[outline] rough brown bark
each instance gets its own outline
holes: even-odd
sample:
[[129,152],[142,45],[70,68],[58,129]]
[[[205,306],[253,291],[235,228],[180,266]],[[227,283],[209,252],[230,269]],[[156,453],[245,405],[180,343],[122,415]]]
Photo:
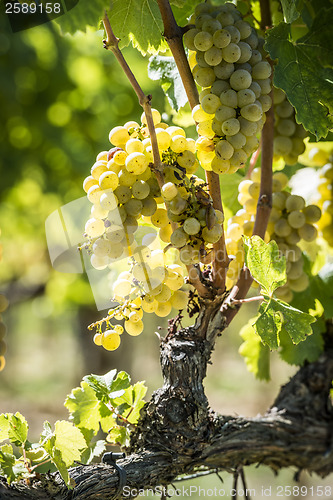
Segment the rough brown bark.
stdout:
[[[195,326],[170,332],[161,343],[161,364],[164,380],[163,386],[155,392],[143,410],[140,422],[133,434],[127,458],[116,462],[126,470],[128,490],[146,489],[168,484],[179,474],[190,473],[200,467],[230,471],[251,464],[264,464],[277,471],[283,467],[293,466],[299,469],[314,472],[323,477],[333,471],[332,433],[333,429],[333,413],[329,395],[333,373],[333,351],[329,346],[318,361],[305,366],[283,387],[274,403],[265,415],[252,418],[224,416],[217,415],[210,409],[204,392],[203,383],[215,337],[223,330],[223,318],[219,310],[220,306],[218,298],[215,303],[204,309]],[[4,479],[0,480],[0,500],[15,499],[25,500],[36,499],[72,500],[101,499],[106,500],[115,498],[119,482],[118,472],[111,466],[103,464],[74,467],[70,473],[76,484],[74,490],[68,491],[57,473],[37,477],[28,484],[22,481],[9,487]]]

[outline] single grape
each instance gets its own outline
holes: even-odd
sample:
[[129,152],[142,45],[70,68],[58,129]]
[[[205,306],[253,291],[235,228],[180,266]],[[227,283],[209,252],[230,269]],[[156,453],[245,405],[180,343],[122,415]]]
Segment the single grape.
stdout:
[[305,216],[307,224],[308,223],[315,223],[319,221],[321,217],[321,210],[318,206],[314,205],[309,205],[303,208],[303,213]]
[[295,211],[291,211],[288,215],[288,222],[291,227],[297,229],[301,228],[306,222],[306,219],[305,214],[298,210],[293,210]]
[[252,82],[252,78],[250,73],[247,71],[243,69],[237,69],[230,77],[230,84],[233,89],[237,91],[249,88]]
[[192,217],[191,217],[187,219],[186,219],[183,226],[184,231],[189,235],[194,235],[198,233],[200,231],[201,227],[200,223],[196,218]]
[[292,212],[290,211],[302,210],[305,206],[305,202],[304,198],[298,195],[291,195],[287,198],[285,206],[287,210],[287,211]]
[[310,242],[314,241],[317,237],[317,229],[313,225],[306,223],[302,226],[302,227],[298,229],[298,233],[301,238],[302,239],[308,242]]

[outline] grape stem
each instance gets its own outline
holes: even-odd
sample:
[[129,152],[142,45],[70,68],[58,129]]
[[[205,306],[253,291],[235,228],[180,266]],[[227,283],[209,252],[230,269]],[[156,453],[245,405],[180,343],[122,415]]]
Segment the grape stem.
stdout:
[[252,154],[250,162],[248,171],[246,175],[246,179],[249,179],[253,170],[254,169],[257,162],[260,154],[261,152],[261,140],[258,149]]
[[160,156],[156,135],[151,108],[151,95],[145,95],[119,48],[119,39],[114,34],[107,14],[105,11],[103,18],[103,23],[106,34],[106,38],[103,42],[105,48],[112,51],[132,86],[145,113],[146,119],[151,141],[154,165],[159,183],[163,185],[163,177],[162,173],[163,167]]
[[232,299],[231,301],[231,305],[235,305],[240,304],[253,302],[261,300],[265,300],[265,297],[260,295],[258,296],[257,296],[241,299]]
[[[185,30],[178,25],[175,19],[170,5],[169,0],[157,0],[164,27],[164,36],[169,46],[175,61],[185,89],[191,109],[193,109],[199,102],[199,98],[197,89],[184,49],[182,41],[182,37]],[[213,245],[215,253],[214,260],[212,264],[212,272],[213,284],[218,290],[222,294],[225,289],[226,272],[229,265],[229,259],[227,254],[224,236],[224,231],[222,231],[222,235],[219,241]],[[210,195],[213,201],[213,207],[223,213],[219,176],[215,172],[206,171],[206,178]]]
[[269,0],[259,0],[260,5],[261,19],[260,26],[262,30],[264,30],[271,27],[272,23],[271,18],[270,4]]

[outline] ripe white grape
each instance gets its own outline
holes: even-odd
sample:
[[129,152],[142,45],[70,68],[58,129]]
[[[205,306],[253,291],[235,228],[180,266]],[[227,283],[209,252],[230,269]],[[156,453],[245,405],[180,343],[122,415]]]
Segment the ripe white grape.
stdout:
[[252,75],[253,79],[258,80],[258,79],[262,80],[267,79],[269,78],[272,72],[271,66],[268,61],[261,61],[256,64],[253,67],[252,71]]
[[221,104],[221,101],[219,97],[214,94],[210,93],[209,93],[205,95],[201,101],[201,106],[204,111],[208,114],[214,114],[218,108]]
[[298,210],[293,210],[295,211],[291,211],[288,215],[288,222],[291,227],[297,229],[301,228],[306,222],[306,220],[305,216],[302,212]]
[[215,152],[217,156],[218,157],[223,160],[229,160],[232,156],[234,152],[234,148],[229,142],[225,140],[220,140],[216,145]]
[[237,106],[237,95],[236,91],[232,89],[228,89],[228,90],[223,91],[220,96],[220,101],[222,105],[227,106],[232,108],[236,108]]
[[119,279],[114,283],[113,287],[113,291],[116,297],[124,297],[130,294],[132,288],[131,283],[127,280],[123,279]]
[[240,124],[238,119],[236,118],[229,118],[222,123],[222,132],[226,135],[232,136],[238,133],[240,129]]
[[256,102],[257,103],[250,104],[243,107],[240,109],[241,116],[249,121],[256,122],[262,117],[263,112],[260,103]]
[[110,351],[116,350],[119,347],[120,343],[120,337],[118,333],[113,330],[108,330],[103,333],[101,341],[102,346],[107,350]]
[[222,49],[222,59],[228,63],[234,63],[238,61],[241,56],[241,50],[237,44],[232,42],[230,42],[226,47]]
[[142,174],[146,169],[148,166],[148,161],[146,157],[143,153],[138,152],[134,152],[134,153],[129,154],[127,158],[126,157],[125,165],[128,172],[138,175]]
[[223,55],[222,56],[222,51],[220,48],[213,46],[204,53],[204,59],[206,63],[210,66],[216,66],[221,63]]
[[132,336],[136,336],[140,335],[143,331],[144,327],[142,320],[141,320],[134,322],[129,320],[124,322],[124,327],[127,333]]
[[185,232],[183,228],[178,228],[172,233],[170,241],[172,245],[176,247],[176,248],[180,248],[186,245],[188,238],[188,234]]
[[306,223],[302,226],[302,227],[298,229],[298,233],[301,238],[308,242],[314,241],[317,237],[317,229],[313,225]]
[[140,200],[146,199],[150,192],[150,188],[149,184],[142,180],[138,180],[133,184],[132,189],[132,193],[134,197]]
[[109,134],[109,138],[110,142],[116,146],[121,147],[130,139],[130,136],[127,129],[125,127],[121,126],[117,126],[112,129]]
[[237,69],[230,77],[230,84],[233,89],[237,91],[247,89],[249,88],[252,82],[252,78],[250,73],[247,71],[243,69]]
[[85,227],[85,231],[87,235],[93,238],[101,236],[104,232],[105,228],[103,220],[99,219],[91,218],[86,222]]
[[307,223],[315,223],[319,221],[321,217],[321,211],[319,207],[315,205],[309,205],[303,208],[303,210],[306,220]]
[[186,219],[183,226],[185,233],[187,233],[189,235],[193,235],[198,234],[201,228],[200,222],[195,218],[193,217],[189,217],[191,218]]
[[220,49],[224,48],[231,43],[231,35],[228,31],[224,29],[219,29],[221,30],[216,30],[213,35],[213,42],[214,46],[220,48]]

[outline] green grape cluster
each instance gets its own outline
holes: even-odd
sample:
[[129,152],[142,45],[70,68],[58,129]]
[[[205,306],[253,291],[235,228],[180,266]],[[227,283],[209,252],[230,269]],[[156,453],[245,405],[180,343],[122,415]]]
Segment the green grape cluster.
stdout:
[[322,210],[322,217],[318,224],[322,237],[327,241],[329,245],[333,247],[333,161],[328,161],[319,171],[319,181],[318,190],[320,197],[318,203]]
[[[4,368],[6,363],[5,359],[5,355],[7,348],[4,338],[6,334],[6,326],[2,320],[2,314],[8,307],[9,303],[7,298],[4,294],[0,293],[0,373]],[[0,243],[0,262],[2,259],[2,246]]]
[[297,163],[299,156],[304,153],[305,149],[304,139],[308,136],[308,133],[301,124],[297,124],[295,117],[295,109],[289,102],[283,90],[274,87],[273,91],[274,111],[275,118],[273,152],[275,161],[276,160],[282,157],[286,164],[292,165]]
[[[153,108],[152,113],[159,150],[164,167],[164,184],[160,186],[154,173],[151,141],[144,114],[141,118],[141,125],[133,121],[127,123],[123,126],[114,127],[110,132],[109,139],[114,147],[98,154],[89,176],[83,181],[83,187],[92,206],[91,216],[85,225],[86,247],[89,253],[92,266],[97,269],[105,269],[119,259],[128,258],[129,270],[121,273],[113,286],[114,298],[119,304],[108,312],[108,316],[102,323],[107,329],[103,332],[99,323],[94,339],[95,343],[109,350],[115,350],[120,343],[121,330],[112,327],[110,322],[112,318],[125,320],[124,329],[131,335],[138,335],[143,331],[142,312],[153,312],[162,317],[167,316],[173,307],[180,310],[187,305],[188,292],[181,288],[185,285],[183,264],[186,253],[183,249],[172,252],[174,246],[171,241],[166,252],[159,249],[150,250],[156,234],[140,235],[138,231],[139,221],[157,228],[160,240],[165,243],[170,243],[172,232],[171,221],[182,213],[178,223],[188,226],[190,199],[193,193],[197,193],[200,187],[192,187],[200,181],[193,174],[199,165],[195,153],[195,141],[186,137],[185,130],[176,126],[169,126],[161,121],[161,114]],[[201,205],[198,199],[195,210]],[[207,207],[207,194],[204,201]]]
[[192,110],[193,119],[197,122],[197,130],[199,138],[196,142],[197,155],[202,167],[218,174],[231,173],[244,166],[247,159],[259,146],[257,135],[261,130],[265,121],[265,113],[270,109],[272,102],[269,94],[271,90],[271,67],[268,61],[264,60],[260,51],[259,39],[254,28],[244,20],[234,4],[228,2],[220,6],[214,6],[207,2],[197,5],[191,21],[196,26],[184,34],[184,43],[190,51],[189,60],[194,79],[202,89],[199,98],[201,103]]
[[[303,255],[299,244],[302,240],[308,242],[314,241],[317,236],[317,229],[314,224],[318,222],[321,216],[321,211],[319,207],[312,204],[307,206],[303,197],[292,194],[285,189],[289,178],[282,172],[276,172],[273,176],[272,208],[265,236],[265,242],[273,240],[277,242],[280,251],[287,259],[287,283],[276,291],[276,295],[288,303],[293,297],[293,292],[300,292],[305,290],[309,285],[308,277],[303,268]],[[246,179],[240,182],[238,200],[244,207],[229,219],[226,234],[226,243],[228,252],[234,257],[229,267],[227,276],[229,281],[228,286],[233,285],[238,276],[244,259],[244,251],[242,245],[241,235],[251,236],[253,230],[257,204],[260,192],[260,169],[254,169],[251,174],[250,179]]]
[[[222,234],[223,213],[213,208],[212,204],[212,200],[206,190],[206,184],[194,175],[189,178],[182,172],[176,169],[165,168],[165,184],[162,186],[161,193],[167,207],[165,214],[166,220],[173,222],[176,227],[173,229],[169,239],[172,245],[179,250],[179,257],[182,263],[186,265],[198,264],[199,262],[203,262],[207,263],[208,255],[212,256],[212,244],[216,243],[220,238]],[[153,224],[155,223],[154,216],[150,218]]]

